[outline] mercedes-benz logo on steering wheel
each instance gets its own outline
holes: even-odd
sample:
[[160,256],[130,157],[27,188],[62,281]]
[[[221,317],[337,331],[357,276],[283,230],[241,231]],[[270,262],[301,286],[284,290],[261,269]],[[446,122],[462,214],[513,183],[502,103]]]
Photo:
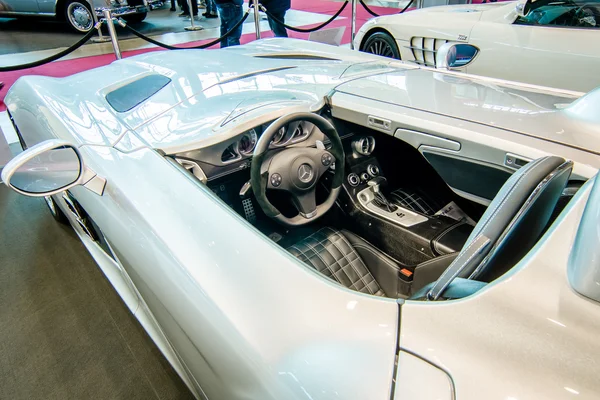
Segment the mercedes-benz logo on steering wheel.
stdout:
[[301,182],[306,183],[310,182],[312,180],[313,176],[313,168],[308,164],[305,163],[301,165],[300,166],[298,170],[298,177]]

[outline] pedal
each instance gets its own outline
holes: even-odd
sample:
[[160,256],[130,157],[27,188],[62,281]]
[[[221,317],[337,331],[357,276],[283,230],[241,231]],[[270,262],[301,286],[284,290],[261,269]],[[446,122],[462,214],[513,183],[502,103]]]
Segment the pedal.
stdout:
[[276,242],[276,243],[280,241],[283,237],[282,235],[276,232],[274,232],[268,235],[268,236],[272,241]]
[[242,204],[245,218],[248,221],[252,223],[256,221],[256,216],[252,202],[253,201],[250,198],[242,200]]

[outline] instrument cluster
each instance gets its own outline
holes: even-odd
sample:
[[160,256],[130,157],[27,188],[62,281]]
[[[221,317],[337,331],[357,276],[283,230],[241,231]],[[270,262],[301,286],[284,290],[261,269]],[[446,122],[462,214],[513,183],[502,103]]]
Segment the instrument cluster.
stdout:
[[[237,161],[243,158],[251,156],[256,146],[259,136],[267,129],[268,124],[246,131],[240,138],[240,139],[228,146],[222,153],[221,160],[224,163],[229,163]],[[269,148],[278,148],[283,147],[304,141],[311,135],[314,125],[308,122],[302,121],[291,123],[285,127],[281,128],[273,138]]]

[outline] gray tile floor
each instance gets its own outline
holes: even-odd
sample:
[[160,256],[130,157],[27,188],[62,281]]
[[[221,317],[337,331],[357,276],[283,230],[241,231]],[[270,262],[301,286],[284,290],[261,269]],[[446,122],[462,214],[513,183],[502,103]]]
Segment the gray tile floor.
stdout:
[[70,227],[57,224],[49,214],[43,200],[20,196],[0,185],[0,399],[192,399],[191,394],[116,294]]

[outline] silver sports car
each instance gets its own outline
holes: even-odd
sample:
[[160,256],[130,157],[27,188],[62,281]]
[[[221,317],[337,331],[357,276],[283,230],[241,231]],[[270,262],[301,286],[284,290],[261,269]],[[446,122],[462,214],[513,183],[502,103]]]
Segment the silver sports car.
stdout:
[[88,32],[94,27],[94,17],[92,9],[98,19],[103,18],[102,9],[110,9],[115,17],[121,17],[131,23],[140,22],[144,20],[150,7],[158,7],[163,4],[163,0],[0,0],[0,18],[23,17],[49,17],[64,21],[76,32]]
[[116,61],[111,65],[65,78],[23,77],[10,90],[5,101],[25,151],[6,165],[1,179],[20,194],[44,197],[54,218],[71,224],[118,293],[192,391],[200,399],[355,399],[597,399],[600,395],[600,303],[600,182],[596,176],[600,165],[600,91],[582,94],[440,71],[344,49],[292,39],[269,39],[223,50],[156,52]]

